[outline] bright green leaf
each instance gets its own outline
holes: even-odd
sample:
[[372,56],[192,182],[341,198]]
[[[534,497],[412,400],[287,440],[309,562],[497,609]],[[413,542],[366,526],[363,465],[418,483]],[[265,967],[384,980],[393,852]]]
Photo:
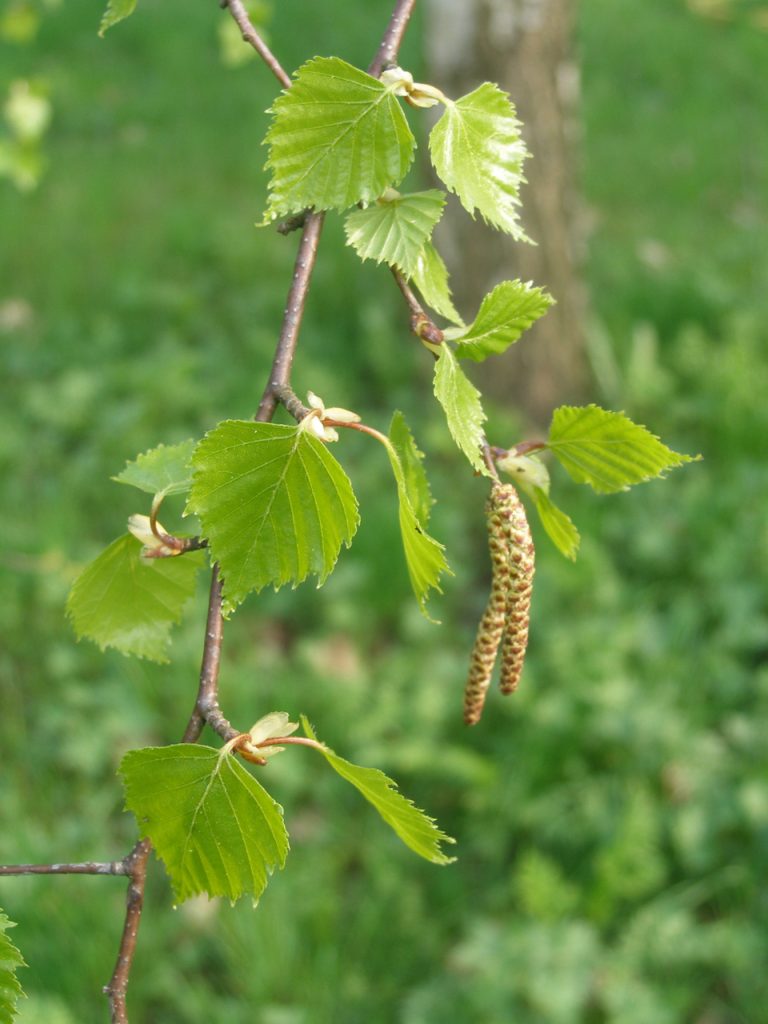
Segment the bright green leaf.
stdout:
[[563,555],[571,560],[575,560],[580,542],[579,532],[570,518],[552,502],[548,495],[540,488],[535,488],[533,496],[538,514],[543,527],[554,544]]
[[440,351],[435,366],[434,393],[445,412],[449,430],[458,447],[463,451],[476,471],[488,476],[488,470],[482,457],[481,448],[484,442],[483,424],[486,418],[478,391],[465,375],[449,346],[444,343],[439,346]]
[[490,355],[503,353],[508,346],[517,341],[525,330],[541,317],[553,303],[552,298],[540,288],[516,280],[502,282],[483,298],[477,317],[471,326],[463,329],[453,329],[446,332],[445,337],[458,343],[456,353],[459,357],[482,361]]
[[345,230],[348,242],[363,260],[374,259],[378,263],[385,262],[402,270],[407,277],[413,276],[419,263],[419,257],[435,226],[441,217],[445,203],[445,193],[439,190],[430,190],[421,192],[401,195],[397,194],[392,198],[382,197],[366,208],[354,211],[346,217]]
[[476,207],[487,222],[521,240],[526,240],[518,219],[519,187],[523,181],[522,166],[527,154],[513,107],[507,94],[491,83],[485,83],[471,93],[454,102],[449,101],[444,112],[430,134],[429,144],[432,162],[440,178],[459,198],[462,204],[473,216]]
[[101,21],[99,30],[99,34],[102,38],[107,30],[120,21],[131,15],[134,11],[136,6],[137,0],[109,0],[107,7]]
[[272,172],[267,220],[308,208],[343,210],[360,202],[368,203],[380,197],[387,187],[397,185],[405,175],[413,156],[415,141],[393,89],[340,59],[318,57],[304,64],[296,73],[292,87],[279,96],[271,109],[273,119],[265,140],[269,147],[267,166]]
[[87,637],[103,648],[112,647],[126,654],[132,654],[162,663],[166,662],[171,626],[180,621],[184,606],[194,592],[197,573],[204,561],[203,552],[192,552],[176,557],[148,559],[141,558],[142,544],[127,533],[114,542],[83,570],[72,585],[67,602],[67,611],[78,638]]
[[430,588],[440,591],[439,580],[443,572],[450,572],[445,558],[443,546],[426,533],[426,526],[432,501],[422,463],[423,454],[418,450],[401,413],[395,412],[390,430],[390,437],[385,444],[397,485],[399,504],[399,522],[410,581],[422,612],[429,618],[426,608],[426,601]]
[[434,501],[431,493],[427,476],[423,465],[424,455],[418,448],[403,415],[400,411],[395,411],[390,424],[389,439],[397,454],[402,470],[406,495],[420,525],[427,526]]
[[128,751],[120,765],[126,796],[126,808],[136,816],[142,838],[150,838],[169,874],[177,904],[199,893],[235,900],[247,893],[257,900],[276,865],[283,868],[289,848],[281,808],[234,756],[203,745],[177,744],[164,747]]
[[628,489],[632,485],[663,475],[664,471],[698,459],[672,451],[644,427],[634,423],[623,414],[604,410],[594,405],[582,407],[563,406],[554,411],[548,445],[575,482],[588,484],[599,493],[612,493]]
[[464,322],[453,304],[447,268],[440,254],[431,242],[427,242],[419,255],[412,277],[413,283],[421,294],[426,304],[439,315],[453,323],[464,327]]
[[[380,770],[356,765],[342,758],[323,745],[322,754],[336,772],[355,787],[375,808],[383,819],[409,848],[422,857],[434,863],[443,865],[451,863],[456,859],[447,856],[441,849],[440,843],[454,843],[455,840],[443,833],[431,819],[397,791],[396,784]],[[304,732],[310,739],[317,740],[311,726],[305,716],[301,716]]]
[[227,606],[230,611],[250,593],[271,583],[276,589],[287,583],[299,584],[310,574],[317,575],[320,586],[332,571],[343,542],[349,547],[359,521],[357,503],[348,478],[325,444],[300,427],[242,421],[224,421],[203,438],[192,457],[195,473],[187,510],[198,514],[214,560],[220,563]]
[[19,998],[25,996],[16,975],[16,971],[18,967],[26,966],[20,952],[10,940],[6,933],[9,928],[16,926],[0,909],[0,1024],[12,1024],[13,1019],[18,1013],[17,1003]]
[[191,458],[197,441],[190,440],[174,445],[160,445],[140,455],[133,461],[127,463],[125,469],[112,479],[117,482],[133,486],[149,494],[165,496],[185,492],[190,488],[192,480]]

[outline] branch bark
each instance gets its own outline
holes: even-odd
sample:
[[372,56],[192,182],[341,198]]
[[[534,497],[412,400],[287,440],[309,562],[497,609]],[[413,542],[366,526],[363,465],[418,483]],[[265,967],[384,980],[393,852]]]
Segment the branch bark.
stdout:
[[375,77],[379,76],[386,66],[396,64],[399,50],[403,40],[407,26],[416,4],[416,0],[399,0],[396,4],[378,50],[368,69],[369,74]]
[[0,876],[43,874],[57,875],[62,874],[83,874],[124,876],[130,873],[125,859],[121,861],[35,864],[0,865]]
[[128,1024],[126,1001],[126,993],[135,950],[143,905],[147,863],[152,843],[148,840],[140,840],[125,860],[130,879],[126,899],[126,914],[116,963],[110,982],[102,989],[109,999],[111,1024]]
[[255,419],[260,422],[267,422],[272,419],[277,403],[276,389],[289,384],[292,365],[305,308],[312,274],[315,265],[320,237],[324,221],[324,213],[312,213],[307,218],[303,228],[279,338],[268,381],[264,390]]

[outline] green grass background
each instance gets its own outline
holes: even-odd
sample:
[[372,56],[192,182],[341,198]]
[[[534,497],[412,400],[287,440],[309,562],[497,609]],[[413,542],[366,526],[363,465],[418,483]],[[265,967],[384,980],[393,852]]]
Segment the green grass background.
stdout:
[[[583,0],[578,31],[584,81],[582,185],[589,221],[591,399],[645,422],[678,450],[703,453],[705,461],[623,495],[601,499],[557,476],[552,494],[577,522],[585,540],[576,566],[565,562],[540,535],[530,655],[521,692],[510,702],[492,697],[481,727],[467,733],[459,712],[466,661],[487,583],[480,480],[454,488],[461,463],[430,396],[429,365],[410,337],[385,271],[357,263],[333,220],[324,235],[294,382],[385,427],[393,407],[403,408],[426,452],[436,498],[434,525],[456,572],[434,607],[445,625],[433,627],[418,615],[401,561],[386,457],[355,436],[341,454],[361,499],[364,524],[327,586],[252,597],[227,629],[221,698],[230,717],[243,728],[272,708],[307,713],[340,754],[386,770],[459,841],[457,864],[440,869],[412,858],[359,798],[298,750],[277,760],[264,779],[285,807],[293,852],[256,909],[195,901],[174,911],[161,869],[152,870],[129,1000],[135,1022],[265,1024],[759,1024],[768,1021],[768,758],[767,460],[768,164],[768,36],[742,17],[723,22],[700,17],[676,0]],[[32,67],[50,83],[56,118],[45,143],[51,167],[37,191],[22,196],[0,181],[0,307],[27,310],[1,332],[0,483],[4,497],[0,554],[0,861],[121,857],[135,837],[114,772],[125,749],[177,739],[192,708],[206,599],[202,591],[175,639],[171,666],[152,666],[76,643],[62,613],[72,575],[120,531],[137,498],[107,479],[140,450],[202,433],[222,417],[251,415],[270,362],[296,243],[254,228],[265,202],[262,137],[275,85],[258,63],[230,68],[220,61],[217,4],[146,0],[132,19],[98,40],[99,3],[62,5],[48,14],[32,47],[1,46],[0,87]],[[101,987],[110,975],[122,920],[123,882],[88,877],[2,880],[0,903],[19,925],[12,935],[28,960],[21,1024],[78,1024],[107,1018]],[[269,36],[287,67],[326,52],[366,65],[389,11],[385,0],[355,6],[287,1],[276,5]],[[514,410],[496,410],[498,440],[519,435]],[[418,18],[403,54],[406,65],[420,65]]]

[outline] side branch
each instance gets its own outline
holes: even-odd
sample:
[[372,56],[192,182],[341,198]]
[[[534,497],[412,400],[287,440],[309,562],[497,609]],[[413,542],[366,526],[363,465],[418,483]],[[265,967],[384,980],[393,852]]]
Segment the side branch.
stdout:
[[0,865],[0,876],[47,874],[57,875],[64,874],[83,874],[124,876],[129,874],[129,868],[125,860],[107,862],[89,862],[67,863],[35,864]]
[[229,11],[241,31],[243,40],[247,42],[253,47],[281,84],[288,89],[291,85],[290,78],[262,39],[251,22],[243,3],[239,0],[221,0],[221,6]]

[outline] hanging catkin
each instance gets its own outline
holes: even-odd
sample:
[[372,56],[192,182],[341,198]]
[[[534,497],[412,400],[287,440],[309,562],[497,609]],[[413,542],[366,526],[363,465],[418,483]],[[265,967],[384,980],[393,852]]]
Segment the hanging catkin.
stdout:
[[509,513],[505,520],[510,564],[508,578],[506,617],[502,646],[500,681],[500,689],[503,694],[510,694],[517,689],[522,671],[528,639],[531,595],[535,567],[533,541],[523,505],[513,488],[513,496],[508,505]]
[[510,557],[508,521],[510,510],[510,497],[517,498],[514,488],[509,485],[495,484],[485,507],[492,571],[491,591],[488,603],[479,625],[472,653],[464,700],[464,721],[469,725],[474,725],[480,720],[496,657],[504,629],[507,613],[510,578]]

